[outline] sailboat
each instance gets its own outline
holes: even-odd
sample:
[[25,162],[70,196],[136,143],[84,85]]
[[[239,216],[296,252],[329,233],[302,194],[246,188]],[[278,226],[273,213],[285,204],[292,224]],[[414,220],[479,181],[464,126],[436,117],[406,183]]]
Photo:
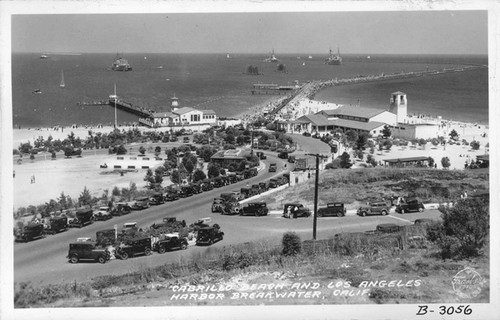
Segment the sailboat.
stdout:
[[65,84],[63,71],[61,71],[61,77],[60,88],[65,88]]

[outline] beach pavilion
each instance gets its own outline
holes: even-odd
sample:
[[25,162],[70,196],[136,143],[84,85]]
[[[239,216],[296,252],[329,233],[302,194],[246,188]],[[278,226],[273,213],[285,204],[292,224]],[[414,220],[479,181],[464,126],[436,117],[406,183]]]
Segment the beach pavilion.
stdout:
[[415,157],[399,158],[391,159],[387,159],[383,160],[384,162],[384,166],[391,166],[400,167],[413,166],[428,167],[429,165],[429,161],[433,158],[429,157],[422,156],[419,156]]

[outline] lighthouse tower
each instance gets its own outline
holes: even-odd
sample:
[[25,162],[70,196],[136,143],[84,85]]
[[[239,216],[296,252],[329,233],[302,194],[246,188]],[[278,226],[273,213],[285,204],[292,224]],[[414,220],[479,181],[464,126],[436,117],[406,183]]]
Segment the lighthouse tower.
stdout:
[[175,96],[175,92],[174,95],[171,99],[171,110],[173,111],[177,110],[179,105],[178,100],[179,99]]
[[398,123],[405,123],[407,118],[407,97],[405,93],[399,91],[391,94],[390,105],[390,112],[396,114],[397,122]]

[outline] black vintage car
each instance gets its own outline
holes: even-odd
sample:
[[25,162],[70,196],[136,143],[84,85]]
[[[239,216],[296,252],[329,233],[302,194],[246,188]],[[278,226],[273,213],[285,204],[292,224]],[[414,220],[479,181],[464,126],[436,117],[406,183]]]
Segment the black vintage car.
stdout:
[[75,227],[82,228],[82,227],[93,223],[94,219],[93,210],[91,209],[81,209],[76,212],[76,218],[72,219],[68,224],[69,227]]
[[275,163],[271,163],[269,166],[269,167],[268,171],[271,172],[276,172],[277,170],[277,164]]
[[68,230],[68,218],[65,216],[59,216],[57,217],[53,217],[49,219],[49,224],[47,230],[46,228],[46,233],[53,234]]
[[300,203],[287,203],[284,205],[283,216],[283,217],[288,218],[308,217],[311,216],[311,211],[310,209],[305,207]]
[[396,206],[395,211],[402,214],[407,213],[413,211],[423,212],[425,208],[423,203],[417,199],[407,199],[406,201],[402,202],[398,205]]
[[262,216],[267,215],[269,211],[265,202],[251,202],[241,208],[240,213],[240,215],[244,216],[247,215]]
[[341,217],[346,215],[346,209],[343,203],[337,202],[333,202],[335,203],[328,203],[326,207],[319,208],[317,212],[318,217],[333,216]]
[[156,192],[152,194],[149,200],[149,204],[152,205],[160,205],[165,203],[165,200],[163,194],[160,192]]
[[212,182],[208,179],[206,179],[201,182],[201,187],[202,191],[208,191],[213,190],[213,187],[214,189]]
[[141,237],[139,238],[135,238],[126,240],[125,243],[120,244],[116,249],[115,254],[118,257],[123,260],[125,260],[132,256],[138,255],[140,254],[149,255],[152,253],[151,242],[151,237]]
[[269,186],[268,183],[264,182],[260,182],[259,185],[259,186],[261,190],[261,192],[264,192],[269,190]]
[[277,188],[279,185],[277,179],[270,179],[268,184],[269,188]]
[[211,209],[211,212],[223,212],[224,210],[225,205],[225,201],[223,199],[219,198],[214,198]]
[[67,257],[69,260],[69,262],[74,264],[79,262],[81,260],[89,260],[98,262],[103,264],[110,259],[110,253],[107,249],[99,248],[95,242],[88,241],[86,242],[77,242],[69,244],[69,251]]
[[165,193],[164,197],[166,201],[173,201],[178,200],[180,196],[179,197],[179,192],[176,190],[170,190]]
[[132,210],[130,206],[125,202],[121,202],[119,203],[115,203],[112,209],[111,210],[111,215],[116,216],[120,216],[131,213]]
[[203,192],[201,183],[190,183],[189,186],[190,186],[193,193],[194,194],[198,194]]
[[211,245],[216,242],[219,241],[223,240],[223,237],[224,233],[215,225],[211,227],[203,227],[198,230],[198,233],[196,241],[196,245]]
[[180,193],[179,191],[179,196],[182,198],[184,198],[192,196],[194,193],[192,186],[186,185],[185,186],[181,186]]
[[245,199],[249,198],[258,194],[254,189],[245,187],[240,189],[240,193],[244,196]]
[[158,241],[154,244],[153,249],[154,250],[161,254],[165,253],[166,251],[170,251],[175,249],[179,249],[183,250],[187,249],[188,245],[188,242],[186,238],[180,238],[176,236],[171,235],[166,237],[165,238]]
[[104,221],[108,220],[112,218],[111,211],[110,213],[109,207],[105,206],[98,208],[97,212],[94,213],[94,217],[95,221]]
[[257,153],[256,151],[256,155],[260,160],[264,160],[268,158],[267,157],[263,152],[259,151]]
[[390,208],[385,201],[374,201],[370,202],[366,202],[368,203],[365,205],[360,206],[357,211],[357,215],[361,216],[372,215],[376,215],[378,214],[383,215],[387,215],[389,212]]
[[18,230],[15,236],[16,241],[28,242],[33,240],[42,238],[45,236],[45,232],[43,224],[37,223],[30,223],[25,226],[20,230]]
[[140,197],[136,198],[134,203],[131,205],[132,210],[141,210],[149,208],[150,204],[150,202],[149,197]]

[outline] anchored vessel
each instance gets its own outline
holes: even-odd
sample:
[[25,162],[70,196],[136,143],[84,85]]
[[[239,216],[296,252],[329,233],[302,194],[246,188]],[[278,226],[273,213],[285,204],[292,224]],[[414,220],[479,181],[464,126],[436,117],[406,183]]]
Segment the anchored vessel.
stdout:
[[274,50],[273,48],[271,55],[263,60],[265,61],[263,62],[276,62],[280,61],[276,58],[274,51]]
[[125,59],[118,55],[117,55],[112,65],[112,70],[117,71],[131,71],[132,69],[132,68],[128,62],[129,61]]
[[339,49],[337,48],[338,50],[336,55],[334,55],[332,50],[330,48],[328,58],[325,59],[325,64],[332,65],[341,65],[342,63],[342,59],[339,52]]

